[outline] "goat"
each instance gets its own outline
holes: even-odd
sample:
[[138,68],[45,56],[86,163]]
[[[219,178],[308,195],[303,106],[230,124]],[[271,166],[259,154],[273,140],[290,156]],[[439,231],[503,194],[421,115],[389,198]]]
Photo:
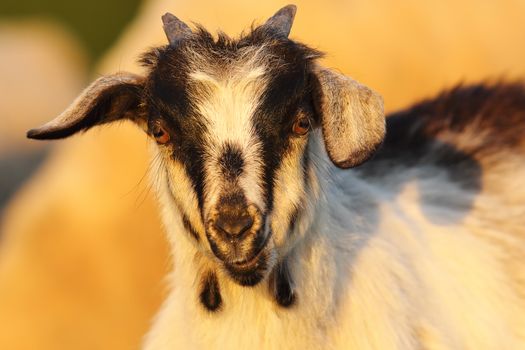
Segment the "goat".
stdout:
[[171,292],[145,341],[145,349],[422,349],[466,349],[521,348],[525,346],[525,194],[521,187],[525,172],[525,88],[519,83],[459,87],[385,119],[382,98],[369,88],[316,62],[323,54],[288,38],[296,8],[292,4],[278,11],[267,22],[234,40],[221,33],[216,39],[202,27],[193,30],[170,13],[162,17],[169,45],[148,51],[140,60],[148,70],[146,77],[125,72],[100,78],[85,90],[61,116],[27,134],[33,139],[59,139],[107,122],[131,119],[157,143],[151,147],[160,164],[157,174],[162,215],[174,257]]

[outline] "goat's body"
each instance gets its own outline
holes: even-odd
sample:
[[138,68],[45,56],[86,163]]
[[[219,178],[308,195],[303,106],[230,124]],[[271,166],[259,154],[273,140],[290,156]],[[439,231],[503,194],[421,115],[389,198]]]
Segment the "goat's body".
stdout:
[[522,183],[525,178],[525,94],[520,86],[499,86],[490,88],[461,88],[388,119],[388,135],[384,146],[375,159],[352,171],[334,171],[331,181],[325,181],[319,159],[325,157],[320,141],[311,145],[312,160],[317,161],[318,193],[311,195],[317,199],[310,216],[298,224],[308,227],[307,235],[289,254],[288,260],[297,293],[297,303],[289,308],[280,307],[269,293],[267,282],[252,288],[240,287],[219,271],[220,286],[223,305],[219,311],[210,314],[198,301],[199,281],[196,272],[202,270],[206,260],[186,235],[180,233],[184,228],[167,194],[163,197],[165,225],[172,241],[175,268],[170,278],[173,288],[146,342],[146,349],[514,349],[525,348],[525,190]]

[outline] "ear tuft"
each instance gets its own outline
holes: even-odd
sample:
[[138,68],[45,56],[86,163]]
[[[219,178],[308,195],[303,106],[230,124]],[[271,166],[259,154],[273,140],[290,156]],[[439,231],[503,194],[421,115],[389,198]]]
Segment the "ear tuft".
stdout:
[[54,119],[38,128],[32,129],[27,132],[27,138],[42,140],[49,139],[58,139],[70,136],[80,131],[86,130],[96,125],[107,123],[120,119],[137,119],[141,93],[143,86],[143,77],[129,73],[120,73],[99,78],[84,90],[64,112]]
[[319,67],[316,74],[319,84],[319,93],[315,97],[318,110],[321,116],[323,135],[327,152],[333,163],[340,168],[347,168],[354,167],[366,161],[372,156],[382,143],[386,131],[382,97],[371,89],[350,78],[331,70]]

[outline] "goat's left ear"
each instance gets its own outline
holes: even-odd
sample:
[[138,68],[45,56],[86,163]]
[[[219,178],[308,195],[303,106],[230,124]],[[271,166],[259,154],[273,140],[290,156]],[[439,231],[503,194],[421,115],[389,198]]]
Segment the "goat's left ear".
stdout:
[[317,110],[321,117],[322,129],[325,144],[329,157],[335,165],[341,168],[348,168],[356,166],[368,160],[382,143],[385,133],[385,121],[382,97],[367,87],[348,77],[317,65],[315,75],[318,83],[314,93],[314,101]]
[[70,136],[80,131],[86,130],[94,126],[107,123],[121,119],[130,119],[135,121],[140,124],[141,113],[140,112],[140,99],[142,92],[144,79],[140,76],[129,73],[120,73],[114,75],[104,76],[98,79],[85,89],[77,99],[61,114],[51,121],[38,128],[32,129],[27,132],[27,137],[35,139],[58,139]]

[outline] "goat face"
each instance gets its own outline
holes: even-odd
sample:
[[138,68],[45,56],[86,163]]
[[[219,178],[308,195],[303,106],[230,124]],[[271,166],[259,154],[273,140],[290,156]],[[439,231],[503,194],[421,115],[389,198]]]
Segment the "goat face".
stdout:
[[[160,146],[168,165],[168,179],[186,179],[188,186],[182,192],[178,182],[170,189],[180,211],[187,214],[187,226],[191,226],[199,238],[204,238],[215,256],[221,261],[234,279],[243,284],[254,284],[263,277],[272,255],[271,250],[277,235],[284,235],[287,228],[277,224],[284,219],[290,222],[303,201],[308,166],[307,149],[310,129],[318,125],[319,120],[312,104],[313,81],[309,73],[312,59],[317,56],[316,52],[282,39],[271,42],[266,33],[255,33],[236,42],[223,37],[217,41],[202,31],[178,45],[146,56],[151,70],[146,89],[150,133],[160,126],[169,136],[170,141]],[[192,197],[194,204],[184,211],[182,201],[187,201]],[[276,206],[276,191],[287,192],[278,199],[278,212]],[[196,211],[198,216],[190,217]]]
[[93,84],[58,118],[38,129],[31,130],[28,135],[34,138],[61,138],[95,125],[123,118],[135,120],[157,143],[156,150],[162,160],[162,171],[168,202],[181,215],[181,219],[192,240],[221,266],[240,285],[255,285],[266,276],[277,260],[290,249],[296,221],[308,200],[309,177],[314,176],[308,150],[321,128],[328,155],[337,166],[344,168],[357,165],[367,159],[381,142],[384,134],[384,122],[381,98],[367,88],[348,78],[319,66],[315,62],[320,53],[287,38],[296,8],[290,6],[281,10],[264,24],[236,41],[222,34],[216,39],[202,28],[192,31],[172,15],[163,17],[170,45],[152,50],[143,56],[142,61],[149,73],[144,77],[122,74],[101,78]]

